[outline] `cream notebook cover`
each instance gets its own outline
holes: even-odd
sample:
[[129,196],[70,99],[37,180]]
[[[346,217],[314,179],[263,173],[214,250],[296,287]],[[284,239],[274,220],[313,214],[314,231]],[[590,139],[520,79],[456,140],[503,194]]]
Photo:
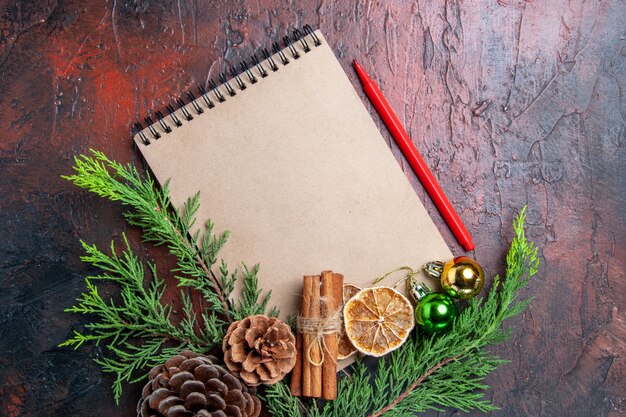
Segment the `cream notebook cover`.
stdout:
[[[345,282],[367,287],[379,276],[402,265],[420,267],[429,260],[449,260],[452,255],[323,36],[318,30],[319,47],[310,34],[304,37],[311,51],[307,52],[300,41],[292,45],[300,56],[295,60],[289,47],[281,51],[290,63],[285,64],[278,53],[271,56],[277,71],[272,71],[272,62],[265,60],[259,64],[268,76],[262,77],[258,65],[249,69],[258,81],[253,85],[245,72],[239,78],[247,87],[240,91],[236,78],[227,82],[237,95],[229,96],[225,83],[206,94],[216,104],[210,109],[202,96],[184,108],[194,119],[187,121],[182,109],[173,113],[183,124],[176,128],[170,115],[161,120],[173,129],[167,135],[159,122],[135,136],[134,140],[159,182],[164,184],[169,178],[172,202],[181,208],[187,199],[200,191],[200,208],[196,225],[203,225],[209,217],[215,222],[215,232],[231,230],[230,237],[221,253],[231,269],[241,270],[241,260],[249,266],[260,263],[259,281],[262,289],[273,291],[270,304],[279,307],[282,319],[297,312],[301,299],[303,275],[317,274],[326,269],[345,274]],[[226,99],[222,103],[215,99],[220,93]],[[196,104],[204,110],[201,115],[195,111]],[[158,140],[153,137],[153,130],[162,135]],[[393,285],[394,277],[383,284]]]

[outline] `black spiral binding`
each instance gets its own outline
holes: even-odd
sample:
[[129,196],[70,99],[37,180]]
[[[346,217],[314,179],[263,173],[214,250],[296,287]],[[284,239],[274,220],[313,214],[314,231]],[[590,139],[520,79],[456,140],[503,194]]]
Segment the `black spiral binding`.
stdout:
[[[300,52],[308,53],[312,50],[309,41],[313,42],[314,47],[321,46],[321,41],[309,25],[305,25],[301,31],[297,29],[293,31],[292,36],[283,36],[284,47],[282,49],[277,41],[271,44],[271,52],[265,48],[261,50],[262,61],[254,53],[250,59],[251,65],[244,61],[240,62],[240,72],[232,66],[229,67],[230,79],[223,72],[219,74],[220,85],[216,84],[213,79],[209,80],[209,92],[202,84],[198,88],[199,95],[198,99],[191,91],[186,92],[188,104],[181,97],[174,99],[177,110],[172,103],[167,105],[168,117],[160,111],[156,111],[154,115],[156,122],[149,116],[144,119],[147,128],[147,132],[140,122],[134,123],[134,129],[144,145],[149,145],[151,141],[160,139],[163,135],[171,133],[173,129],[182,126],[185,121],[189,121],[215,107],[219,103],[227,101],[229,97],[233,97],[247,88],[247,84],[256,84],[260,78],[265,78],[272,72],[279,71],[281,67],[289,64],[291,59],[297,60],[301,57]],[[293,45],[300,43],[301,51]]]

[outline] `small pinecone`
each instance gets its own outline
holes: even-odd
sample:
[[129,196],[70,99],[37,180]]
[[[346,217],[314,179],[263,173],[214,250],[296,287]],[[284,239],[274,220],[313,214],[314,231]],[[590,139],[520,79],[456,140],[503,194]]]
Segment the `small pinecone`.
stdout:
[[229,370],[239,377],[250,386],[256,386],[260,384],[271,385],[283,379],[294,367],[296,360],[295,338],[287,324],[275,318],[271,318],[263,315],[255,315],[231,324],[223,341],[224,360]]
[[190,351],[184,351],[169,359],[165,364],[154,367],[149,373],[149,381],[143,388],[142,397],[139,401],[137,408],[138,417],[226,417],[230,416],[245,417],[258,417],[261,411],[261,402],[255,395],[255,389],[246,387],[241,381],[221,366],[215,364],[218,360],[213,357],[200,355]]

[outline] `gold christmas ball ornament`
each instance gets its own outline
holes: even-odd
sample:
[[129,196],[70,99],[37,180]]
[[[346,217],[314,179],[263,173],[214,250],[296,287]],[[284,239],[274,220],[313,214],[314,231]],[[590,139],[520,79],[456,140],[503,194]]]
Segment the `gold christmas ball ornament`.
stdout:
[[439,279],[442,287],[451,297],[463,300],[472,298],[478,294],[482,289],[485,281],[483,268],[477,262],[470,258],[465,256],[461,256],[444,263],[437,261],[428,263],[424,266],[424,270],[433,277]]

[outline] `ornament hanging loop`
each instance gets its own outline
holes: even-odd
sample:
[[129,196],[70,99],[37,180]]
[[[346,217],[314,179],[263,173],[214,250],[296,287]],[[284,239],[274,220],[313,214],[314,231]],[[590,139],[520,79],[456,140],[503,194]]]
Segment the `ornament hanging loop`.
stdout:
[[414,280],[414,276],[420,273],[420,270],[415,270],[411,267],[407,266],[402,266],[388,272],[377,278],[373,281],[373,285],[377,284],[385,279],[390,276],[400,271],[408,271],[406,276],[400,279],[394,283],[393,288],[395,288],[403,281]]

